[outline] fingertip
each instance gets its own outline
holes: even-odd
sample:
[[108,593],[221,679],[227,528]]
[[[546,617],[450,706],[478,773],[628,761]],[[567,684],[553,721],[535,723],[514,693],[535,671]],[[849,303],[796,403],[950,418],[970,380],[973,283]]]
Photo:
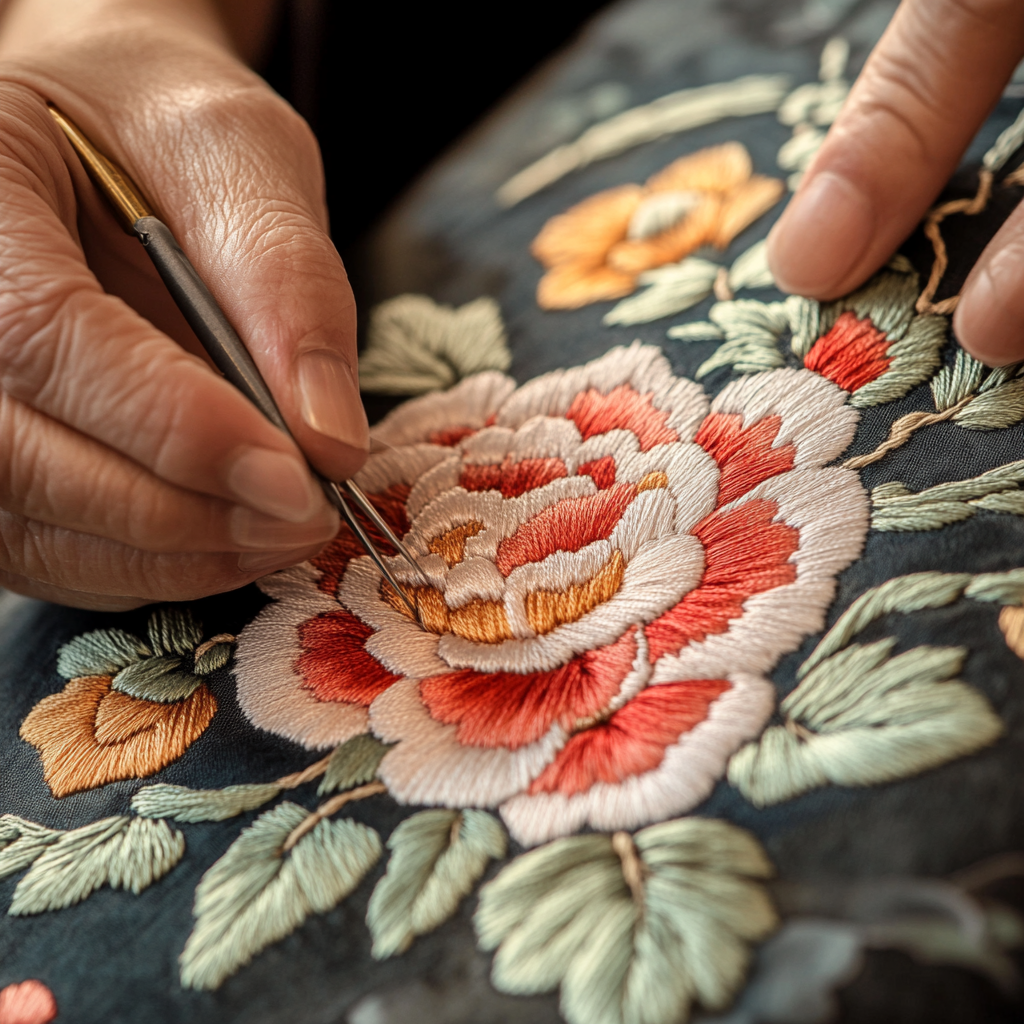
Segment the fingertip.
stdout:
[[1020,292],[1019,269],[1022,263],[1017,253],[1003,249],[973,271],[964,289],[953,318],[954,331],[962,347],[975,358],[992,367],[1007,365],[1024,359],[1024,293]]
[[871,200],[853,181],[833,171],[821,171],[801,186],[768,236],[767,251],[769,266],[779,288],[786,292],[827,299],[842,293],[851,274],[856,271],[874,234],[875,214]]

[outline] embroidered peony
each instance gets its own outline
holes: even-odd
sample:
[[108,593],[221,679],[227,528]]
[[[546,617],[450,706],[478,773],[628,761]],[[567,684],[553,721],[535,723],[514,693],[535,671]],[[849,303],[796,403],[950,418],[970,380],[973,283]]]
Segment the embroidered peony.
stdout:
[[644,186],[629,184],[599,192],[548,221],[533,243],[532,252],[547,270],[536,291],[539,305],[545,309],[574,309],[601,300],[622,298],[635,291],[640,273],[683,259],[702,246],[727,247],[734,237],[776,203],[785,189],[782,181],[753,174],[750,156],[743,145],[733,141],[680,158],[650,178]]
[[545,375],[516,390],[496,373],[469,379],[449,392],[406,403],[378,432],[393,448],[371,458],[358,480],[418,556],[428,579],[419,582],[397,558],[392,566],[416,598],[423,626],[419,625],[345,534],[313,562],[269,577],[260,584],[275,599],[241,635],[237,659],[240,704],[253,723],[311,747],[328,747],[368,729],[393,746],[381,763],[380,775],[398,801],[459,807],[498,806],[516,838],[531,845],[589,824],[601,829],[629,828],[688,810],[705,798],[739,745],[761,731],[775,701],[766,672],[822,625],[837,573],[858,555],[867,526],[867,500],[856,473],[826,465],[848,447],[859,416],[837,386],[809,370],[783,369],[747,377],[727,386],[711,404],[697,383],[674,377],[659,350],[635,344],[578,368]]

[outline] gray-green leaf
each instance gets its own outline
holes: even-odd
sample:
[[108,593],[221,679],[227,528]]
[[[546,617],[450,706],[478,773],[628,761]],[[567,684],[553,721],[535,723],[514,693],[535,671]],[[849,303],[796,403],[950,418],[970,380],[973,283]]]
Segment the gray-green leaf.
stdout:
[[8,814],[0,817],[0,879],[4,878],[16,873],[34,862],[48,846],[55,842],[62,835],[60,831],[47,828],[34,822]]
[[165,784],[156,784],[143,787],[133,797],[131,807],[135,813],[147,818],[168,818],[187,823],[224,820],[258,807],[277,796],[282,788],[276,783],[232,785],[222,789],[194,790],[187,787]]
[[484,871],[489,860],[502,858],[505,854],[507,839],[503,828],[492,815],[481,811],[427,810],[406,819],[393,832],[387,844],[392,853],[385,875],[377,884],[370,901],[366,919],[374,940],[372,952],[375,958],[383,959],[405,951],[417,936],[431,931],[450,917]]
[[620,839],[602,835],[584,835],[556,841],[517,858],[482,889],[475,922],[481,947],[496,950],[491,980],[499,990],[513,994],[540,993],[561,986],[561,1012],[570,1024],[679,1024],[687,1019],[690,1004],[695,998],[711,1009],[726,1005],[742,983],[749,956],[749,943],[764,937],[775,927],[776,917],[760,879],[771,874],[771,866],[753,837],[725,822],[689,817],[644,829],[632,838],[633,890],[625,879]]
[[120,629],[108,629],[91,632],[76,637],[61,647],[58,656],[57,671],[65,680],[86,676],[113,675],[122,669],[152,654],[150,648],[140,639]]
[[780,705],[780,710],[796,728],[773,726],[733,756],[728,768],[728,780],[758,807],[773,804],[829,783],[847,786],[871,785],[911,776],[973,752],[995,741],[1004,728],[982,693],[951,677],[958,673],[967,649],[919,646],[892,658],[893,638],[866,645],[853,644],[817,664]]
[[150,642],[156,654],[186,656],[191,655],[193,651],[202,641],[202,628],[188,608],[183,606],[169,605],[155,610],[150,617],[148,624],[148,633]]
[[378,767],[391,745],[383,743],[369,734],[361,734],[351,738],[339,746],[332,755],[318,790],[318,795],[324,795],[337,791],[343,791],[371,781],[376,777]]
[[124,668],[114,676],[111,687],[133,697],[163,703],[170,703],[188,698],[203,682],[203,678],[184,669],[180,658],[176,656],[157,655],[134,663]]
[[17,886],[9,911],[11,915],[29,915],[70,906],[86,898],[103,884],[138,892],[165,874],[180,860],[185,848],[183,836],[161,821],[116,816],[94,822],[81,828],[59,834],[36,859],[31,869]]
[[297,928],[311,912],[328,912],[357,886],[381,855],[380,838],[374,830],[349,820],[322,820],[287,853],[282,848],[289,835],[309,814],[305,809],[287,801],[260,816],[204,875],[197,888],[194,909],[196,923],[180,957],[182,986],[198,989],[213,989],[272,942],[276,942]]
[[954,421],[964,428],[986,430],[1007,428],[1020,422],[1024,417],[1024,379],[1017,378],[994,386],[981,392],[953,416]]
[[234,649],[234,643],[225,642],[215,644],[205,652],[195,659],[194,669],[196,674],[205,676],[225,666],[232,656]]

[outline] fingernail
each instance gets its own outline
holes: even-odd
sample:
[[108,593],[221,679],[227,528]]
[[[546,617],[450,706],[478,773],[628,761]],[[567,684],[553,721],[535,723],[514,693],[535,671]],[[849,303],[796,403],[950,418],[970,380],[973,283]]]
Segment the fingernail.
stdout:
[[322,499],[307,467],[294,456],[262,448],[250,447],[243,450],[229,467],[226,483],[235,497],[249,507],[273,517],[294,523],[307,522],[321,505]]
[[312,429],[361,451],[367,451],[369,447],[369,432],[366,418],[359,396],[358,383],[348,361],[327,348],[301,354],[297,359],[296,371],[302,417]]
[[859,261],[870,241],[874,227],[874,212],[871,202],[863,192],[845,178],[828,171],[822,171],[814,176],[794,197],[769,236],[768,243],[769,262],[777,283],[784,291],[812,295],[827,294],[844,279]]
[[241,554],[238,560],[238,569],[245,574],[258,573],[268,573],[274,570],[286,568],[303,560],[310,556],[314,549],[308,545],[301,548],[286,552],[248,552]]
[[231,538],[239,546],[252,548],[293,549],[304,544],[308,546],[317,543],[326,543],[337,533],[338,525],[337,514],[328,506],[323,506],[322,513],[302,524],[297,524],[270,517],[246,507],[237,506],[229,513],[229,529]]
[[1002,249],[970,277],[954,315],[954,330],[963,347],[980,360],[991,366],[1010,364],[1024,357],[1024,333],[1022,329],[1023,310],[1009,308],[1012,298],[1019,287],[1018,253]]

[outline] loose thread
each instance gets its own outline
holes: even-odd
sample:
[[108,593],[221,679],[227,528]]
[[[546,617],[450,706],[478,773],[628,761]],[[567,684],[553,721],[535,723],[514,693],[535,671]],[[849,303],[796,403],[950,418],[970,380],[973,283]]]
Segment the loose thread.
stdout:
[[283,853],[290,851],[298,842],[322,820],[334,814],[347,803],[386,792],[387,788],[383,783],[375,782],[357,788],[336,796],[322,804],[313,812],[306,817],[288,836],[282,848]]
[[276,784],[283,789],[291,789],[322,776],[326,770],[333,756],[333,750],[330,754],[299,772],[293,773],[277,780]]
[[638,907],[643,908],[644,904],[644,892],[643,881],[645,872],[644,866],[637,853],[636,847],[630,834],[624,831],[620,831],[613,834],[611,844],[614,851],[620,858],[624,878]]
[[207,653],[214,647],[220,644],[227,643],[236,643],[237,637],[231,634],[221,633],[207,640],[201,644],[194,650],[193,655],[194,660],[197,660]]
[[1015,186],[1024,185],[1024,164],[1005,177],[1002,181],[1002,186]]
[[879,460],[888,453],[903,445],[916,431],[922,427],[950,419],[976,396],[972,394],[962,399],[957,403],[944,411],[935,413],[915,412],[906,415],[893,422],[888,439],[870,453],[852,458],[843,463],[844,468],[858,470]]
[[993,183],[993,172],[983,168],[979,173],[978,189],[973,199],[963,199],[951,201],[933,209],[926,218],[924,232],[933,245],[934,259],[927,285],[917,300],[916,309],[919,314],[948,314],[954,310],[959,300],[959,294],[936,303],[931,302],[948,266],[948,253],[939,226],[945,218],[953,214],[975,215],[984,210],[991,195]]

